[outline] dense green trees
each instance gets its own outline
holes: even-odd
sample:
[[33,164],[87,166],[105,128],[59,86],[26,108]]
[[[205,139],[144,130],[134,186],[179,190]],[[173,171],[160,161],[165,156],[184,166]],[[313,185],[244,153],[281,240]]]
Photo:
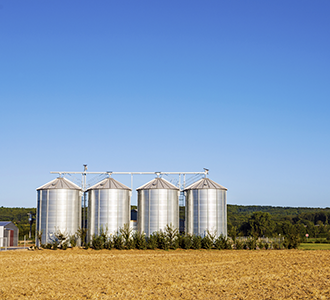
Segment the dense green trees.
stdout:
[[254,212],[248,221],[248,234],[257,238],[258,237],[268,236],[272,235],[274,224],[272,220],[271,215],[267,212]]
[[306,233],[311,238],[327,239],[330,243],[330,226],[329,222],[330,212],[330,208],[302,208],[282,207],[260,206],[249,206],[227,205],[228,217],[228,236],[264,236],[268,237],[289,236],[291,243],[299,237],[300,241],[306,241]]
[[[257,237],[261,236],[272,237],[284,236],[289,234],[289,232],[297,232],[302,241],[306,241],[306,233],[313,239],[317,238],[330,241],[330,226],[329,222],[330,216],[330,208],[306,208],[284,207],[260,206],[251,206],[227,205],[228,219],[228,235],[234,240],[240,236],[252,236]],[[7,208],[2,206],[0,209],[0,221],[11,221],[20,229],[19,238],[23,239],[24,235],[28,236],[29,230],[28,214],[31,210],[35,214],[36,208]],[[180,218],[184,218],[185,214],[185,208],[180,206]],[[194,247],[198,247],[200,241],[192,238],[191,242],[193,243]],[[35,221],[32,230],[32,237],[34,240],[35,232]],[[186,242],[189,246],[189,240],[187,237]],[[141,245],[142,249],[145,246]]]

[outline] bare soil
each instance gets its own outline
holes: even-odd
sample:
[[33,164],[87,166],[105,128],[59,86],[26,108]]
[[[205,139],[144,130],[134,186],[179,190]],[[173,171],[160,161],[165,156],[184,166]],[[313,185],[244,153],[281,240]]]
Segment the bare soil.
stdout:
[[150,250],[146,251],[132,250],[125,251],[111,250],[104,250],[100,251],[77,249],[67,249],[69,250],[9,251],[0,252],[0,299],[110,299],[114,298],[119,299],[330,299],[330,251],[325,250],[315,251],[289,250],[259,250],[255,251],[241,250],[208,251],[204,250],[180,250],[172,251]]

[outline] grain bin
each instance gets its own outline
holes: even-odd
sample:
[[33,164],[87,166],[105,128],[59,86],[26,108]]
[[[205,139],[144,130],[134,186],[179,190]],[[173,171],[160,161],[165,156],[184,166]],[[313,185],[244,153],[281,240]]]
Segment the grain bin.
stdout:
[[101,230],[105,231],[109,234],[113,234],[126,224],[130,225],[130,215],[131,211],[130,207],[131,189],[123,184],[110,177],[109,177],[96,184],[88,189],[88,232],[89,242],[91,239],[93,234],[100,235]]
[[179,188],[162,178],[156,178],[137,189],[138,195],[138,231],[143,232],[148,236],[154,232],[164,230],[166,226],[172,224],[174,228],[179,229]]
[[[41,243],[44,244],[51,242],[54,238],[54,234],[59,231],[68,235],[74,235],[81,226],[81,201],[82,191],[80,187],[67,179],[62,177],[58,177],[52,181],[42,186],[37,189],[37,205],[36,228],[36,232],[42,232],[42,236]],[[36,244],[39,245],[39,242],[36,238]]]
[[218,236],[221,234],[227,236],[227,212],[226,195],[227,189],[219,184],[207,178],[202,178],[202,179],[185,188],[186,203],[185,214],[186,218],[185,222],[186,226],[185,233],[204,236],[208,230]]

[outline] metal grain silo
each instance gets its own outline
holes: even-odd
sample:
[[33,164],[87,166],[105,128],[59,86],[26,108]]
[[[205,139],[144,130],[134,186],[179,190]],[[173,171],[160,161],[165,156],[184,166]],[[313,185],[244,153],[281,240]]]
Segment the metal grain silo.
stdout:
[[[44,244],[51,242],[55,232],[58,231],[71,235],[75,234],[77,230],[81,227],[81,201],[82,191],[80,187],[67,179],[62,177],[58,177],[52,181],[42,186],[37,189],[37,205],[36,228],[37,233],[42,231],[42,238],[41,243]],[[35,244],[39,244],[38,239]]]
[[185,214],[186,218],[185,222],[186,228],[186,233],[204,236],[207,231],[208,230],[218,236],[221,234],[227,236],[227,212],[226,195],[227,189],[224,187],[213,181],[208,178],[204,178],[188,186],[185,190],[186,201]]
[[179,188],[162,178],[156,178],[137,189],[138,195],[138,232],[144,232],[148,236],[154,232],[164,230],[166,226],[172,224],[175,228],[179,229]]
[[100,235],[100,229],[107,230],[108,234],[113,234],[126,224],[130,225],[130,216],[131,208],[130,210],[131,189],[123,184],[110,177],[109,177],[96,184],[88,189],[88,235],[90,240],[93,234]]

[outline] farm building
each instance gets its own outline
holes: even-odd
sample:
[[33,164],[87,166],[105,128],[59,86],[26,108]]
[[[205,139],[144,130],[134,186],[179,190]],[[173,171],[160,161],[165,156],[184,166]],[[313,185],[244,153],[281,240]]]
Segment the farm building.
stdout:
[[0,221],[0,247],[3,247],[8,246],[6,247],[16,246],[18,245],[18,241],[19,231],[18,227],[14,225],[11,221]]

